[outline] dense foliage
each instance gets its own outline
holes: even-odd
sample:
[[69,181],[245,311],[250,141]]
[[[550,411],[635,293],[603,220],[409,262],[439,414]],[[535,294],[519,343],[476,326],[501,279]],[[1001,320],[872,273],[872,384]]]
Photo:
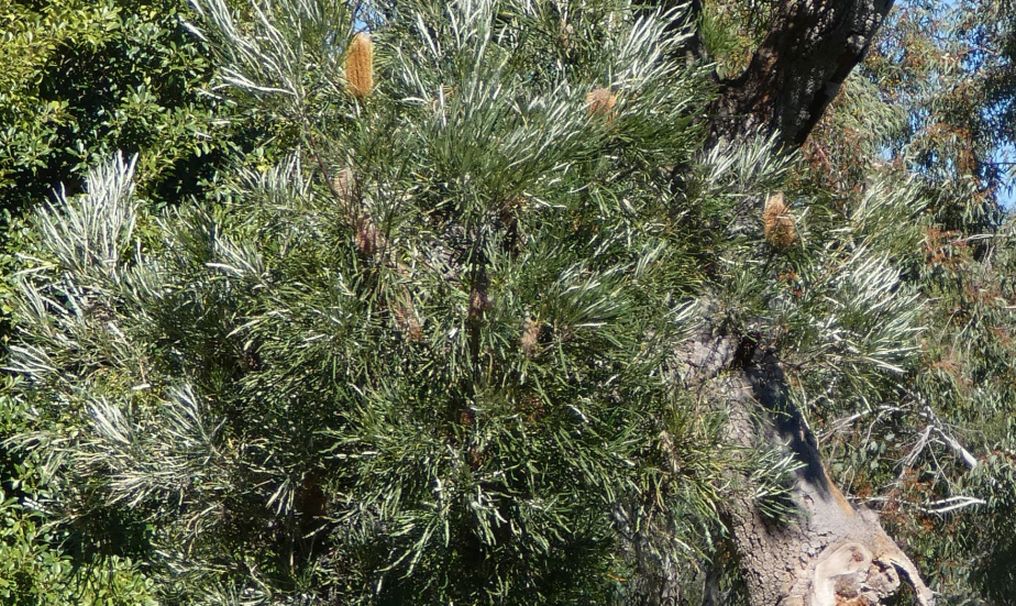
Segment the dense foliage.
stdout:
[[[87,168],[106,162],[117,151],[139,155],[138,187],[155,202],[172,204],[210,188],[220,170],[237,162],[264,163],[264,126],[255,108],[230,105],[206,90],[214,67],[203,44],[185,30],[183,19],[189,15],[185,0],[62,0],[58,2],[6,2],[0,12],[0,144],[0,268],[11,268],[9,254],[24,236],[20,220],[25,210],[55,197],[57,191],[80,192]],[[4,289],[0,286],[0,309],[5,309]],[[240,112],[246,117],[241,121],[227,119]]]
[[[258,96],[306,140],[296,155],[269,172],[238,176],[234,189],[208,210],[196,204],[156,216],[132,195],[131,167],[123,161],[92,173],[87,194],[40,214],[36,269],[24,275],[18,327],[30,338],[13,348],[12,367],[28,374],[25,394],[40,414],[40,431],[30,437],[60,471],[53,477],[57,505],[99,534],[111,513],[123,527],[132,519],[151,521],[152,565],[165,599],[188,601],[239,595],[267,599],[310,594],[348,603],[379,597],[382,601],[603,600],[623,572],[610,517],[613,503],[658,492],[661,500],[676,479],[660,468],[659,435],[671,425],[676,444],[692,456],[715,459],[709,428],[668,410],[675,394],[661,375],[661,361],[683,329],[686,304],[668,288],[690,290],[697,279],[688,256],[668,252],[665,162],[687,157],[699,146],[693,76],[663,60],[663,20],[637,18],[630,6],[606,4],[571,18],[572,48],[538,32],[561,17],[512,5],[419,6],[388,38],[379,30],[377,89],[364,103],[343,91],[342,46],[354,24],[337,3],[328,11],[270,15],[251,33],[233,31],[224,4],[203,7],[238,91]],[[622,85],[627,95],[618,110],[590,116],[589,90]],[[691,468],[679,470],[690,504],[708,510],[712,487]],[[157,224],[156,236],[138,249],[136,223]],[[334,182],[325,187],[318,162]]]
[[[0,340],[7,344],[9,326],[11,275],[17,268],[16,256],[33,236],[25,227],[24,215],[62,192],[80,192],[88,167],[106,162],[118,150],[139,154],[136,186],[157,204],[174,203],[212,187],[218,171],[237,162],[260,162],[255,144],[261,130],[256,119],[240,123],[225,120],[235,110],[203,91],[214,70],[205,47],[185,30],[181,19],[189,15],[184,0],[31,2],[17,0],[0,5],[0,178],[0,270],[6,278],[0,286]],[[0,448],[0,473],[3,477],[0,516],[0,601],[5,604],[145,603],[151,594],[141,576],[128,572],[131,564],[81,540],[81,530],[55,522],[38,503],[48,494],[33,463],[7,446]],[[12,376],[0,378],[0,436],[4,439],[30,428],[19,403],[11,399]]]
[[[950,28],[954,22],[900,11],[863,71],[854,76],[800,155],[780,153],[765,136],[703,149],[714,68],[730,76],[767,27],[766,2],[707,2],[701,34],[717,66],[688,64],[672,25],[683,17],[626,1],[408,0],[354,9],[337,0],[290,0],[233,7],[223,0],[199,0],[181,28],[177,3],[129,13],[110,3],[13,4],[11,22],[38,32],[4,39],[1,51],[21,60],[10,113],[5,170],[10,208],[34,204],[9,280],[13,334],[0,425],[6,437],[0,514],[0,598],[39,603],[302,604],[607,604],[638,600],[637,551],[654,549],[687,579],[687,599],[712,585],[726,603],[740,603],[717,510],[733,472],[759,478],[758,502],[776,518],[788,515],[779,498],[790,463],[768,449],[742,453],[721,440],[724,411],[676,387],[677,351],[698,330],[732,328],[780,354],[796,401],[819,433],[831,467],[850,497],[879,511],[949,601],[1004,605],[1013,589],[1016,487],[1013,228],[996,202],[1003,173],[988,165],[1010,136],[991,124],[1003,110],[1005,62],[964,64],[982,88],[957,110],[948,66],[956,47],[987,39],[956,25],[913,66],[921,28]],[[252,125],[268,123],[285,155],[232,138]],[[118,82],[113,99],[89,80],[99,65]],[[59,62],[16,50],[42,35]],[[52,106],[45,75],[79,92]],[[72,182],[44,204],[54,179]],[[199,92],[213,72],[214,104]]]
[[0,162],[0,206],[11,212],[52,197],[53,191],[61,187],[72,193],[80,190],[84,170],[107,160],[116,150],[139,154],[139,186],[158,200],[175,201],[194,192],[223,165],[223,157],[237,151],[236,131],[247,127],[217,119],[213,99],[202,91],[213,69],[205,48],[186,31],[180,20],[189,14],[178,0],[123,1],[65,0],[58,2],[8,2],[0,11],[3,35],[0,44]]

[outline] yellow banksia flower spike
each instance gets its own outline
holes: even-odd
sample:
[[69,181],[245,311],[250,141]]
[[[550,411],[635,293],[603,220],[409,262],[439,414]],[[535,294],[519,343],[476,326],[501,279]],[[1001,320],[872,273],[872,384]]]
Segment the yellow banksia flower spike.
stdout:
[[372,91],[374,83],[373,78],[373,45],[369,33],[361,32],[355,35],[349,45],[345,65],[345,73],[347,90],[358,99],[362,100],[369,96]]

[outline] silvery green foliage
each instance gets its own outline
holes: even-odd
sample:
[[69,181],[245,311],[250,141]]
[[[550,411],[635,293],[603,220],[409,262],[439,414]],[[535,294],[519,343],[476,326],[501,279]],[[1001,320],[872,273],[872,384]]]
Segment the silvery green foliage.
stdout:
[[[608,603],[630,592],[625,530],[665,525],[674,564],[689,570],[715,546],[718,500],[731,470],[756,476],[760,501],[775,502],[792,462],[771,452],[737,454],[717,442],[723,411],[672,384],[673,352],[704,323],[754,332],[766,344],[795,344],[802,352],[797,373],[875,384],[907,364],[918,327],[915,298],[900,281],[901,259],[915,242],[881,233],[920,208],[919,195],[877,187],[853,212],[836,215],[821,200],[795,199],[801,240],[781,254],[766,246],[758,219],[762,199],[783,182],[791,164],[764,136],[702,153],[705,80],[678,53],[682,37],[665,33],[679,15],[646,11],[629,2],[417,1],[373,5],[377,90],[363,102],[343,92],[341,58],[355,19],[338,2],[299,0],[254,3],[244,23],[221,0],[196,0],[202,20],[192,26],[213,44],[221,65],[221,93],[260,99],[282,130],[295,132],[302,145],[274,169],[234,175],[225,195],[158,213],[130,194],[131,164],[120,159],[92,171],[87,192],[35,217],[39,244],[20,275],[18,340],[9,365],[23,376],[38,430],[21,439],[48,463],[57,495],[49,507],[100,537],[106,521],[144,523],[151,567],[170,603]],[[609,113],[591,111],[585,95],[599,88],[617,96]],[[778,277],[791,269],[806,283],[801,296]],[[672,166],[687,166],[686,184],[676,192]],[[621,505],[630,515],[622,529],[614,520]]]
[[204,40],[212,42],[220,55],[222,85],[240,89],[256,95],[282,95],[297,107],[307,101],[307,95],[314,93],[307,79],[313,77],[318,85],[339,73],[344,42],[352,32],[352,14],[347,3],[336,0],[272,0],[249,4],[251,19],[240,22],[226,0],[191,0],[191,5],[203,22],[203,26],[188,25],[188,29]]
[[58,263],[66,269],[79,274],[95,273],[112,277],[121,257],[132,242],[135,219],[135,210],[133,204],[133,185],[134,159],[128,162],[118,156],[115,161],[92,172],[87,176],[85,186],[90,195],[69,201],[65,195],[59,196],[55,205],[46,206],[39,214],[39,228],[41,235],[48,243]]
[[921,301],[917,286],[902,279],[906,260],[921,249],[921,215],[928,202],[912,184],[874,182],[831,230],[819,263],[803,265],[798,277],[809,286],[803,302],[793,306],[791,324],[808,326],[803,335],[807,340],[798,340],[790,351],[828,369],[829,380],[863,378],[867,367],[875,366],[891,373],[901,374],[916,349],[916,338],[921,330]]

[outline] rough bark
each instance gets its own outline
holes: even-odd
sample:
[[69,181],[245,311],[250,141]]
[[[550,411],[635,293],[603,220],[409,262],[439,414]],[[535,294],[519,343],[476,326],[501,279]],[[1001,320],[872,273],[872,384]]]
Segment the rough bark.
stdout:
[[[934,605],[934,595],[920,578],[914,565],[882,528],[874,511],[854,509],[826,474],[814,436],[798,410],[786,398],[786,381],[774,351],[756,351],[748,341],[707,331],[678,353],[678,379],[684,387],[712,406],[720,406],[727,412],[726,439],[747,449],[774,447],[788,449],[801,465],[788,492],[798,516],[780,522],[763,516],[750,478],[731,477],[733,490],[721,505],[737,554],[752,606],[875,606],[896,595],[905,582],[912,590],[917,604]],[[680,594],[677,573],[659,567],[651,604],[677,604],[667,598]]]
[[727,440],[743,448],[774,447],[788,449],[800,464],[789,492],[798,516],[788,522],[771,520],[760,512],[749,478],[733,478],[734,490],[723,506],[752,606],[871,606],[883,603],[899,591],[903,581],[912,587],[919,605],[933,605],[933,593],[925,586],[912,562],[883,530],[874,511],[856,510],[827,476],[812,432],[787,397],[786,380],[774,351],[757,351],[747,340],[739,341],[735,337],[704,334],[680,352],[683,386],[728,412]]
[[796,0],[780,3],[773,25],[744,72],[736,78],[720,82],[720,94],[713,112],[713,136],[728,138],[759,129],[777,135],[778,140],[792,148],[803,143],[850,72],[863,58],[884,18],[893,4],[893,0]]
[[[874,511],[855,510],[827,475],[815,439],[802,417],[787,398],[787,386],[776,351],[757,351],[739,336],[705,334],[689,344],[681,356],[685,369],[680,380],[688,387],[728,412],[727,439],[747,449],[767,444],[789,450],[800,465],[789,494],[799,515],[789,523],[776,523],[761,514],[748,478],[733,482],[738,487],[723,506],[752,606],[879,605],[897,593],[903,581],[912,587],[918,603],[929,606],[935,600],[911,561],[883,530]],[[803,143],[852,69],[862,60],[893,0],[797,0],[781,4],[773,25],[745,71],[735,79],[721,82],[712,125],[713,142],[757,130],[772,133],[789,149]]]

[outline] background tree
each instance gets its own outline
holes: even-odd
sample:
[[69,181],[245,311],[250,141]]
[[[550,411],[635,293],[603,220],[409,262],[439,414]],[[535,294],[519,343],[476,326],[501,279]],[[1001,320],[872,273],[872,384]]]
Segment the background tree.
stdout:
[[[205,190],[219,170],[244,157],[249,162],[271,162],[258,156],[264,148],[255,145],[264,130],[255,108],[233,108],[205,90],[214,69],[203,45],[185,30],[181,21],[188,11],[184,0],[155,0],[138,2],[61,0],[43,3],[14,0],[0,9],[0,60],[6,68],[0,74],[0,216],[4,251],[17,247],[22,212],[63,191],[72,194],[80,191],[88,168],[104,162],[116,151],[139,155],[139,188],[157,202],[172,203]],[[228,112],[244,111],[247,121],[229,121]],[[0,263],[7,267],[7,254],[0,254]]]
[[[853,115],[874,111],[893,117],[876,127],[871,120],[852,121],[849,132],[830,127],[822,145],[828,153],[830,138],[879,146],[883,170],[916,172],[935,197],[926,236],[926,263],[915,276],[931,302],[924,323],[929,327],[921,345],[921,362],[914,370],[909,392],[895,402],[902,410],[879,409],[875,433],[894,437],[877,459],[880,464],[849,470],[858,491],[889,497],[883,518],[900,530],[924,561],[922,565],[950,602],[986,600],[1005,604],[1015,582],[1007,562],[1012,554],[1012,529],[1008,510],[1012,502],[1013,443],[1011,425],[1013,410],[1012,277],[1013,224],[1004,202],[1012,195],[1012,127],[1005,117],[1012,90],[999,85],[1011,69],[1011,58],[1000,52],[1012,23],[1003,2],[978,2],[943,6],[902,3],[858,81],[873,101],[859,104]],[[859,166],[838,153],[844,176]],[[845,447],[856,452],[860,443]]]
[[71,194],[80,190],[84,170],[106,160],[118,150],[139,154],[140,185],[159,201],[174,201],[196,192],[244,143],[240,135],[252,133],[256,124],[216,120],[214,98],[201,90],[211,76],[212,64],[203,46],[182,27],[181,18],[187,15],[186,3],[170,0],[136,2],[63,0],[43,3],[14,1],[6,4],[2,14],[4,37],[0,50],[6,68],[0,76],[0,198],[4,211],[11,212],[51,197],[62,186]]
[[[236,108],[204,91],[214,70],[204,46],[186,31],[180,19],[188,13],[185,1],[77,1],[30,2],[15,0],[0,5],[0,178],[0,307],[0,339],[6,352],[9,335],[10,275],[20,266],[15,256],[26,249],[32,236],[23,218],[42,203],[81,191],[88,167],[106,162],[117,149],[139,154],[136,187],[156,205],[173,204],[214,188],[215,174],[231,164],[266,162],[258,144],[263,129],[253,108],[246,108],[246,122],[226,120]],[[0,602],[6,604],[78,604],[151,603],[151,588],[135,561],[110,555],[110,545],[127,541],[125,533],[111,526],[103,539],[83,535],[83,529],[57,521],[41,503],[49,495],[31,458],[27,460],[5,443],[0,450]],[[20,403],[12,397],[12,376],[0,378],[0,440],[33,428]]]

